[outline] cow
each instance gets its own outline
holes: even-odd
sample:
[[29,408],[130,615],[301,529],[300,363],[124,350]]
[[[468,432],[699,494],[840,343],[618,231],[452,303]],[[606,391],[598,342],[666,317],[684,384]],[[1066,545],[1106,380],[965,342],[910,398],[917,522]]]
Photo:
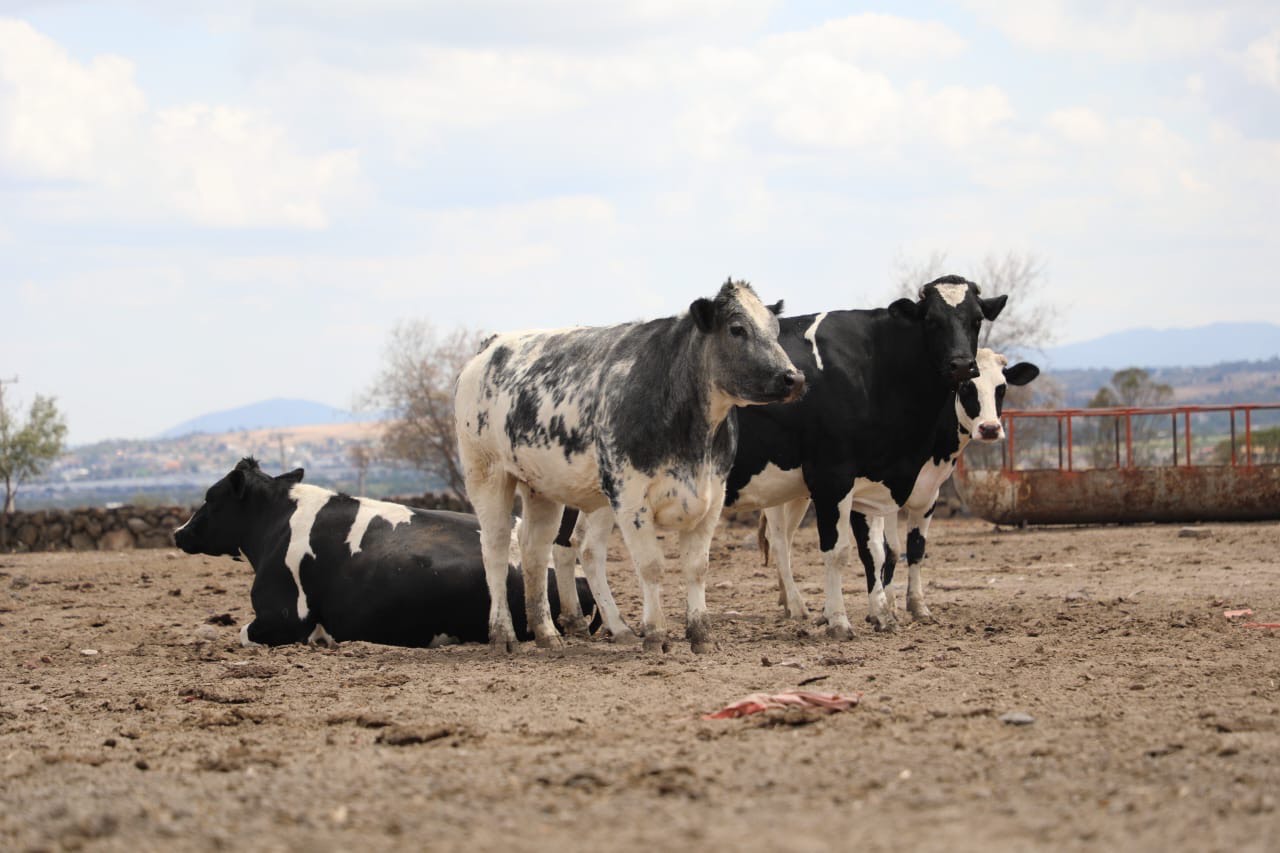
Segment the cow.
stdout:
[[[424,510],[362,497],[353,497],[301,482],[302,468],[272,478],[249,456],[207,491],[203,505],[173,534],[178,547],[189,554],[226,555],[246,560],[255,572],[250,595],[255,617],[239,632],[242,646],[279,645],[300,642],[326,644],[353,639],[402,646],[427,646],[440,634],[469,643],[487,640],[488,587],[480,554],[480,528],[475,516],[455,512]],[[521,600],[523,593],[522,573],[510,568],[501,592],[504,602]],[[584,580],[578,579],[576,604],[589,613],[594,605]],[[531,637],[522,621],[515,624],[518,636]]]
[[[746,282],[728,280],[713,298],[699,298],[680,316],[613,326],[517,332],[493,336],[461,370],[455,392],[455,419],[466,489],[480,521],[484,561],[491,592],[505,585],[505,556],[514,496],[518,490],[522,503],[521,554],[525,566],[547,565],[565,504],[588,511],[608,507],[618,520],[642,587],[644,645],[647,651],[668,649],[666,621],[661,602],[662,549],[657,530],[678,530],[682,566],[687,587],[687,636],[695,653],[709,649],[710,623],[704,596],[710,543],[725,495],[724,485],[737,445],[736,407],[796,400],[803,392],[805,381],[777,342],[782,302],[767,308]],[[540,570],[525,573],[526,616],[539,646],[556,648],[562,644],[548,607],[545,578]],[[601,565],[584,568],[607,631],[618,641],[635,641],[608,593]],[[489,639],[494,650],[514,651],[515,637],[505,596],[491,597]],[[570,595],[558,572],[563,624],[577,631],[576,599]]]
[[[901,550],[898,523],[901,517],[906,523],[906,556],[908,564],[908,610],[917,620],[932,621],[932,615],[925,604],[920,574],[929,523],[942,485],[949,479],[970,439],[990,445],[1005,438],[1000,418],[1007,385],[1024,386],[1040,374],[1037,365],[1024,362],[1009,366],[1007,358],[985,347],[976,352],[979,376],[961,383],[954,395],[954,405],[943,408],[934,426],[933,441],[924,458],[903,460],[904,465],[916,464],[916,480],[905,502],[888,515],[871,517],[855,508],[851,520],[854,540],[866,574],[870,608],[868,619],[878,631],[896,628],[896,606],[891,585],[894,566],[893,550],[884,546],[886,529],[889,543]],[[805,497],[762,511],[758,536],[766,564],[771,552],[776,553],[781,599],[788,616],[805,620],[808,615],[791,571],[790,552],[792,539],[810,501]],[[872,485],[860,479],[854,486],[854,495]]]
[[[841,593],[843,567],[852,549],[851,510],[882,517],[906,503],[935,440],[936,425],[943,412],[954,405],[956,389],[979,373],[976,355],[982,321],[995,321],[1007,301],[1006,295],[982,298],[977,284],[952,274],[924,284],[915,300],[899,299],[886,308],[833,311],[789,318],[781,322],[779,341],[790,358],[805,374],[808,393],[794,404],[763,406],[741,410],[739,450],[726,482],[726,508],[759,510],[812,498],[825,570],[824,618],[830,638],[849,639],[853,634]],[[787,615],[803,619],[807,614],[798,596],[787,598]]]

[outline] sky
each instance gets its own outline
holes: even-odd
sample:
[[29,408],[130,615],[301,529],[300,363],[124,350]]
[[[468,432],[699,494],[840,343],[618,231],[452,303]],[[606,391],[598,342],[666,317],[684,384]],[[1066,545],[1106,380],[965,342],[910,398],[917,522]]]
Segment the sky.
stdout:
[[1058,307],[1058,344],[1137,326],[1182,327],[1217,321],[1280,319],[1280,31],[1275,2],[983,0],[881,4],[752,0],[472,0],[309,0],[91,3],[0,0],[0,379],[20,377],[8,400],[56,395],[75,442],[153,435],[193,416],[273,397],[305,398],[346,409],[376,376],[391,328],[404,319],[489,330],[619,322],[678,313],[730,276],[750,280],[768,302],[784,297],[790,314],[887,304],[903,267],[945,251],[950,271],[969,275],[986,254],[1031,253],[1043,263],[1043,297]]

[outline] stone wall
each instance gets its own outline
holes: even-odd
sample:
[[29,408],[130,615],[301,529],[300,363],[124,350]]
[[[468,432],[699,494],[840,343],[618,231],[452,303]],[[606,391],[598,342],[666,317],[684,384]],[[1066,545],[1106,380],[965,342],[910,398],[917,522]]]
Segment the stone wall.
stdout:
[[0,551],[62,551],[123,550],[135,548],[172,547],[172,531],[181,525],[192,513],[192,507],[138,507],[126,506],[112,509],[96,508],[19,512],[6,516],[0,514]]
[[[65,510],[51,509],[0,515],[0,552],[124,550],[136,548],[173,548],[172,532],[189,518],[195,508],[181,506],[147,507],[124,506],[110,509],[94,507]],[[390,498],[389,500],[415,507],[469,512],[471,507],[453,496],[428,493],[420,496]]]

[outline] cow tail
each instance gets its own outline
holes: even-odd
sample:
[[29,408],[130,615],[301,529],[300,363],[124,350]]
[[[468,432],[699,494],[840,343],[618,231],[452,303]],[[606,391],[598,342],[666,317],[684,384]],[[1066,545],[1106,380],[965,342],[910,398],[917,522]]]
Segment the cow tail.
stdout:
[[757,533],[757,539],[758,545],[763,557],[763,565],[767,567],[769,565],[770,551],[770,545],[767,533],[768,523],[765,515],[762,511],[759,515],[759,521]]

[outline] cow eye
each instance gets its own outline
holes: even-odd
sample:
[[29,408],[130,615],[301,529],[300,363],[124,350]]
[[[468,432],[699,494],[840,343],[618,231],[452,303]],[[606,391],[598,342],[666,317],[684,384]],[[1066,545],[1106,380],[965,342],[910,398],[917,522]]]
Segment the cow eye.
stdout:
[[732,336],[738,338],[745,338],[747,334],[746,328],[740,324],[734,324],[729,327],[729,331]]

